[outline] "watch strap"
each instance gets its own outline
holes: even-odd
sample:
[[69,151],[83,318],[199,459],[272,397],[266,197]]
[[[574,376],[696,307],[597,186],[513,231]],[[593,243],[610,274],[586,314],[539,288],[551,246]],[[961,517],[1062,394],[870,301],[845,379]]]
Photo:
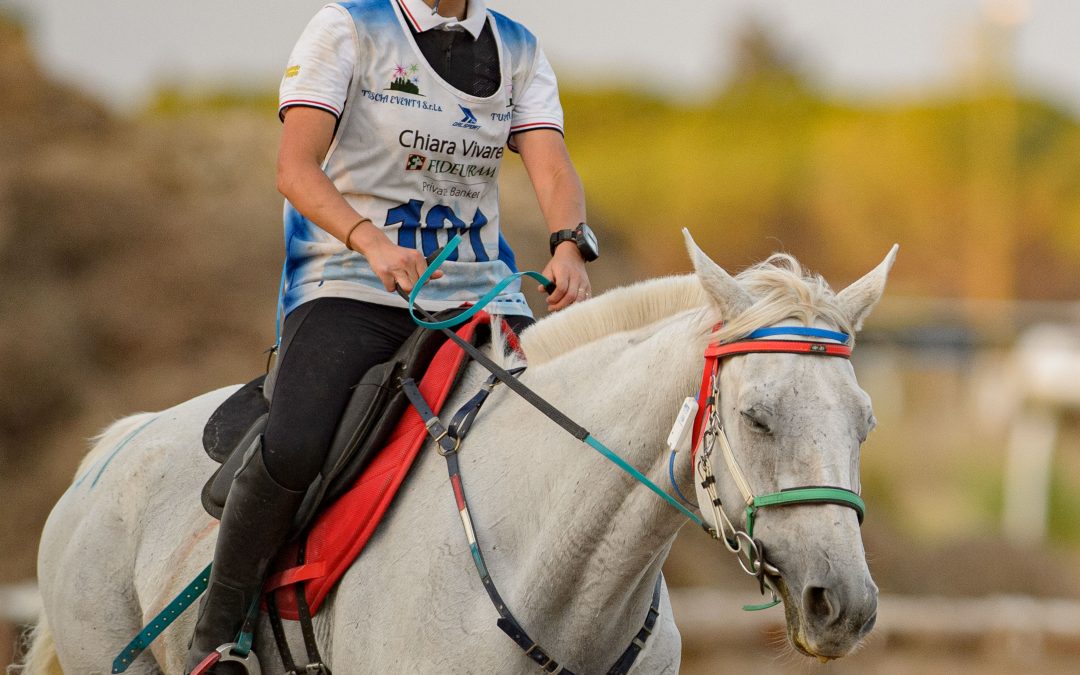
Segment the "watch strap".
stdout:
[[555,249],[561,244],[567,241],[575,241],[574,229],[564,229],[552,233],[549,240],[550,248],[550,253],[554,256]]

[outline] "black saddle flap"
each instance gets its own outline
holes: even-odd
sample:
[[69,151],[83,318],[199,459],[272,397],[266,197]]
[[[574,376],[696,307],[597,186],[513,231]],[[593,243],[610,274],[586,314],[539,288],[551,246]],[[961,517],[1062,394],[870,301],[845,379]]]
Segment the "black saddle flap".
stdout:
[[266,376],[262,375],[243,386],[223,402],[212,414],[204,427],[203,438],[203,445],[208,455],[218,463],[224,463],[242,441],[254,422],[261,416],[268,412],[268,405],[263,392],[263,384]]
[[265,429],[268,414],[264,413],[255,420],[246,431],[240,440],[204,486],[201,495],[201,500],[205,510],[215,518],[220,519],[224,504],[236,473],[243,463],[249,452],[254,452],[257,444],[261,443],[261,436]]

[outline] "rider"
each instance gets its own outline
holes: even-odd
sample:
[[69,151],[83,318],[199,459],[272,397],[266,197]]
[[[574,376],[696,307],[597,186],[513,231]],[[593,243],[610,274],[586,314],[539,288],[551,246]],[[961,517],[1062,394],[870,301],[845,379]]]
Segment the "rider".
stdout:
[[[485,8],[484,0],[360,0],[324,6],[308,25],[293,50],[280,88],[280,116],[284,123],[277,164],[278,188],[285,197],[286,265],[283,296],[283,344],[264,439],[237,473],[222,514],[211,578],[189,651],[188,671],[219,646],[233,641],[260,588],[266,566],[283,542],[306,491],[318,473],[353,386],[372,365],[389,359],[416,327],[394,285],[409,292],[426,268],[425,258],[459,231],[464,242],[424,289],[422,305],[433,311],[475,300],[515,269],[514,255],[500,233],[497,180],[504,144],[521,155],[551,234],[552,258],[542,272],[557,285],[546,301],[552,312],[591,296],[584,262],[595,257],[595,242],[586,225],[583,187],[565,148],[556,79],[534,36],[519,24]],[[488,308],[520,328],[532,319],[518,282],[507,288]]]

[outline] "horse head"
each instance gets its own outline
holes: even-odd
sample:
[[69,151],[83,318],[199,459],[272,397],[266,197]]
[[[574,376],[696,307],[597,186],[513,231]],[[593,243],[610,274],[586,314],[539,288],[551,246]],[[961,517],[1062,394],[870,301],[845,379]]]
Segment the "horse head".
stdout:
[[[859,448],[875,424],[869,396],[860,388],[847,358],[826,358],[825,349],[846,350],[881,295],[897,250],[895,246],[877,268],[839,293],[833,293],[820,277],[805,275],[794,258],[780,254],[733,277],[704,254],[686,234],[687,243],[699,279],[722,322],[712,336],[721,345],[742,341],[762,328],[793,328],[808,353],[750,351],[758,344],[719,359],[712,391],[714,403],[702,436],[707,449],[695,448],[695,481],[698,501],[705,521],[723,535],[730,549],[739,549],[745,567],[784,601],[788,638],[799,651],[823,660],[845,656],[874,627],[878,592],[868,569],[860,533],[862,514],[859,471]],[[757,341],[792,339],[779,330],[759,331]],[[777,505],[754,509],[755,496],[779,497]],[[702,470],[702,461],[715,477],[713,486]],[[805,345],[807,335],[814,335],[814,345]],[[784,503],[783,495],[803,495]]]

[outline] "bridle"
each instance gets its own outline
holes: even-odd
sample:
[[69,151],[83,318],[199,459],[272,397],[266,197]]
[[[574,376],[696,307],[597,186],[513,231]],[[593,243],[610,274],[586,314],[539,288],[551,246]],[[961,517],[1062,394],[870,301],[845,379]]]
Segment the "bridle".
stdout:
[[[861,525],[865,511],[865,504],[859,495],[850,489],[831,486],[806,486],[787,488],[771,493],[756,495],[738,464],[724,430],[719,412],[720,374],[723,359],[733,356],[755,353],[784,353],[851,358],[850,336],[840,332],[808,327],[769,327],[756,330],[737,340],[721,344],[713,343],[705,351],[705,364],[698,399],[698,409],[692,432],[692,460],[697,480],[710,499],[715,527],[706,528],[713,537],[722,541],[726,548],[737,556],[741,567],[748,574],[757,578],[762,594],[767,586],[772,594],[772,600],[764,604],[743,606],[744,610],[753,611],[775,606],[781,601],[774,581],[781,576],[780,570],[766,560],[763,543],[752,535],[758,510],[765,508],[806,504],[836,504],[854,509]],[[738,530],[724,512],[717,490],[712,458],[718,445],[725,465],[745,504],[746,510],[746,530]],[[820,338],[833,341],[770,339],[776,336],[790,336]]]

